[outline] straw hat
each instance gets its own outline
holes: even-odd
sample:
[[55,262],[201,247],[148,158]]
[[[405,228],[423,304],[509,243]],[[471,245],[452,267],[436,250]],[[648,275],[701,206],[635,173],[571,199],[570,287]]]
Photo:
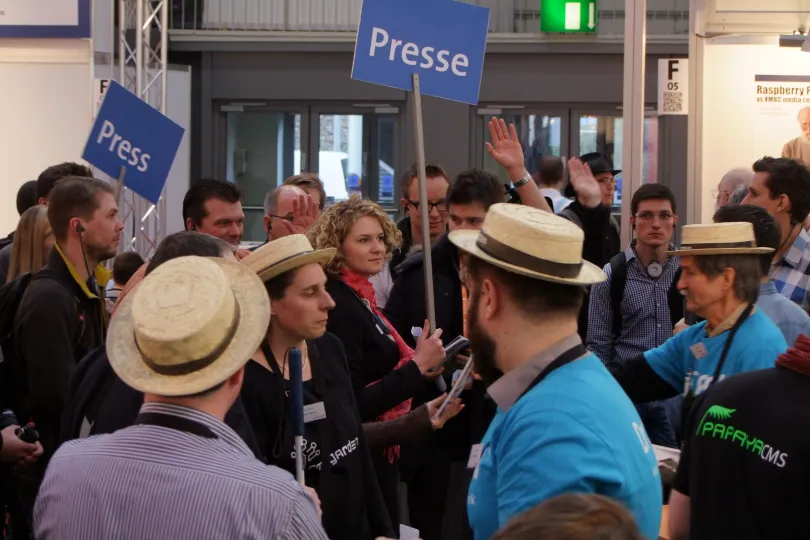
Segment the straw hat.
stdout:
[[307,237],[301,234],[293,234],[272,241],[260,247],[240,261],[254,272],[265,282],[277,276],[310,263],[316,263],[323,266],[329,263],[334,257],[336,253],[336,248],[329,248],[315,251]]
[[682,228],[682,239],[680,249],[666,252],[668,254],[685,255],[689,256],[706,255],[741,254],[764,254],[774,252],[773,248],[763,247],[756,247],[753,225],[748,222],[728,222],[722,223],[687,225]]
[[222,259],[190,257],[177,258],[163,264],[143,280],[137,288],[123,300],[111,322],[107,340],[107,351],[111,367],[125,383],[136,390],[163,396],[183,396],[205,391],[226,380],[243,366],[256,351],[265,337],[270,318],[269,298],[261,281],[256,274],[242,264]]
[[596,266],[582,259],[584,232],[570,221],[550,213],[522,205],[499,203],[491,206],[486,215],[481,231],[460,230],[451,232],[448,238],[459,248],[495,266],[514,273],[548,281],[574,285],[587,285],[606,281],[606,274]]

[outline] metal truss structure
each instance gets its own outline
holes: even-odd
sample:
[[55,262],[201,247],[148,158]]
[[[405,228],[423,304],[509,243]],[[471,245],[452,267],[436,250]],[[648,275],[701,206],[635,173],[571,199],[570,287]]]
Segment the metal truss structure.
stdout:
[[[118,0],[118,30],[119,44],[118,51],[119,83],[165,115],[167,106],[168,54],[169,0]],[[119,211],[125,227],[122,235],[125,240],[118,245],[121,251],[137,251],[146,259],[150,259],[165,234],[166,211],[165,206],[165,192],[155,206],[128,189],[123,189],[119,196]]]

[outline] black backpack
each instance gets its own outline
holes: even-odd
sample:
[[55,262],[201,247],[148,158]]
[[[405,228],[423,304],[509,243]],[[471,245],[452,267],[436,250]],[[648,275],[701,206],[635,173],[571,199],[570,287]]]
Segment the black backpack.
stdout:
[[[624,251],[610,258],[609,265],[611,270],[610,287],[611,306],[613,317],[612,323],[613,339],[617,339],[621,335],[622,323],[621,304],[624,294],[627,276],[627,263]],[[676,272],[672,284],[667,293],[667,299],[673,327],[680,319],[684,318],[684,298],[677,288],[677,284],[681,274],[680,267]]]

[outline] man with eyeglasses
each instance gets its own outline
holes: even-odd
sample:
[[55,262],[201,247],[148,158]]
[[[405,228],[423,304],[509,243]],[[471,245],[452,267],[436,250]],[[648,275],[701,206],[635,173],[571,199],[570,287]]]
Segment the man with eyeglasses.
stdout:
[[[677,220],[675,196],[668,188],[659,184],[644,184],[634,194],[631,201],[631,224],[635,238],[624,252],[617,254],[603,268],[609,279],[592,287],[590,295],[587,347],[607,365],[615,361],[624,362],[661,345],[672,336],[675,323],[683,316],[683,298],[676,285],[680,274],[678,257],[668,257],[665,251],[675,249],[671,242]],[[677,446],[675,434],[663,402],[652,402],[638,405],[638,411],[652,443],[672,447]]]
[[[405,217],[396,225],[402,234],[402,245],[393,255],[391,260],[381,273],[372,277],[370,281],[374,287],[377,306],[385,308],[400,266],[408,256],[423,251],[423,242],[421,227],[421,214],[423,206],[419,198],[417,166],[413,164],[401,177],[401,185],[402,195],[401,202]],[[425,207],[429,217],[430,241],[431,246],[446,232],[448,217],[445,200],[449,184],[448,175],[441,165],[427,163],[426,168],[427,203]]]
[[319,214],[318,202],[316,201],[301,188],[297,186],[285,184],[273,189],[266,195],[264,203],[264,226],[268,236],[268,242],[292,234],[304,234],[317,218]]

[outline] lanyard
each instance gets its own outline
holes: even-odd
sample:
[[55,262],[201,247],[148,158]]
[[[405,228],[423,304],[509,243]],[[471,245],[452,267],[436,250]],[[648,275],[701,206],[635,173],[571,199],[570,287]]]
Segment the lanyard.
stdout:
[[218,439],[217,435],[208,427],[198,422],[185,418],[169,414],[151,412],[139,413],[133,425],[150,425],[163,427],[179,431],[210,439]]
[[543,369],[524,391],[518,399],[520,399],[541,382],[555,370],[587,354],[588,352],[584,345],[580,343],[575,346],[565,351]]

